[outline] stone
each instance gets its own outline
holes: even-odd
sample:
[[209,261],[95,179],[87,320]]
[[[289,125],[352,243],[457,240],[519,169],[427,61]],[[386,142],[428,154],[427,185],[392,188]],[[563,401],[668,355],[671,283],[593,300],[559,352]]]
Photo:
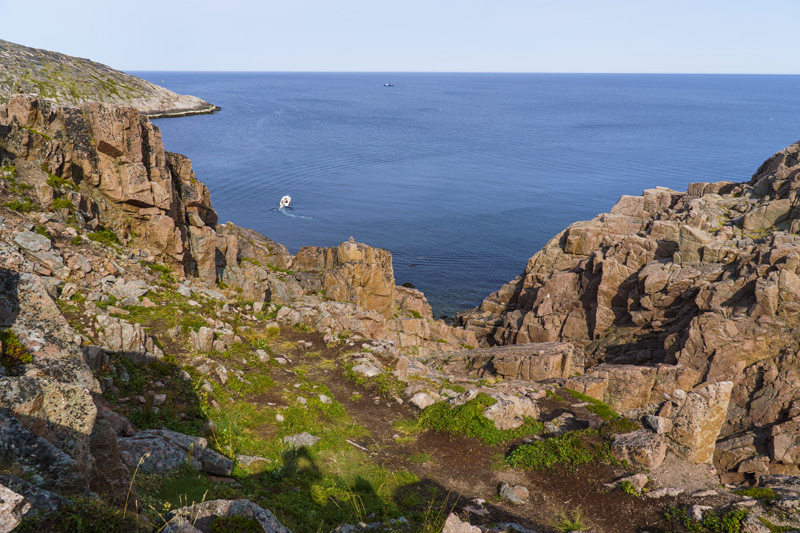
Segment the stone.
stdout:
[[[57,511],[61,508],[73,504],[69,500],[49,491],[40,488],[26,481],[14,476],[0,475],[0,485],[24,497],[25,501],[29,506],[28,510],[23,512],[23,517],[32,519],[45,517]],[[0,526],[4,523],[0,517]]]
[[14,235],[14,242],[24,249],[30,252],[48,252],[52,247],[51,239],[41,234],[28,231],[23,231]]
[[726,417],[733,387],[733,383],[728,381],[711,384],[705,384],[694,389],[688,393],[684,402],[672,420],[673,428],[666,434],[672,447],[680,457],[696,464],[712,462],[714,447]]
[[466,522],[461,521],[456,514],[451,512],[446,519],[441,533],[481,533],[481,529],[477,526],[473,526]]
[[665,487],[658,489],[652,490],[646,493],[646,497],[654,499],[659,499],[665,497],[676,497],[684,493],[684,489],[675,487]]
[[236,460],[243,466],[247,467],[255,465],[261,463],[265,463],[272,462],[268,459],[263,457],[258,456],[242,455],[236,455]]
[[197,331],[190,331],[190,340],[194,349],[201,352],[210,352],[213,350],[214,336],[214,329],[203,326]]
[[622,485],[623,483],[630,486],[637,492],[641,493],[645,486],[649,480],[647,475],[643,474],[634,474],[636,475],[627,476],[619,479],[613,484],[618,487]]
[[582,359],[571,343],[536,343],[522,346],[517,345],[513,352],[507,352],[496,355],[491,362],[497,374],[507,379],[520,379],[528,381],[537,381],[552,378],[566,378],[583,371]]
[[180,468],[187,464],[195,468],[215,475],[228,476],[232,472],[233,462],[215,451],[208,448],[206,439],[187,435],[168,430],[143,430],[130,437],[118,438],[122,458],[130,470],[134,470],[138,466],[140,471],[163,474]]
[[520,485],[516,486],[512,486],[504,482],[499,486],[499,494],[502,500],[506,500],[515,505],[523,505],[527,503],[530,497],[529,490],[525,487]]
[[428,393],[420,392],[413,395],[409,401],[413,405],[421,410],[423,410],[436,402]]
[[14,529],[21,522],[22,518],[30,509],[30,505],[23,496],[0,484],[0,533],[7,533]]
[[615,435],[611,448],[612,455],[622,461],[626,461],[636,468],[641,468],[653,470],[659,467],[666,455],[666,444],[661,436],[646,430],[639,430],[634,432]]
[[217,528],[212,529],[214,521],[217,517],[226,517],[239,516],[255,520],[265,533],[292,533],[280,523],[271,512],[246,499],[239,500],[214,500],[206,502],[198,503],[172,511],[166,515],[166,524],[162,530],[163,533],[184,533],[188,531],[187,526],[203,533],[210,533]]
[[353,366],[351,370],[356,373],[369,378],[374,377],[378,375],[382,372],[381,369],[374,364],[370,362],[366,362]]
[[304,447],[311,447],[315,445],[322,437],[313,436],[307,432],[301,432],[303,433],[283,437],[283,442],[289,445],[297,448]]

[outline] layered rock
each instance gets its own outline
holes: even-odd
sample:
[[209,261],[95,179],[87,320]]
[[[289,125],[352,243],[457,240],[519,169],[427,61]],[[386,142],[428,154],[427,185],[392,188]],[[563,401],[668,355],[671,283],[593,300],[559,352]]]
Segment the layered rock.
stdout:
[[[731,399],[720,433],[722,438],[755,428],[762,431],[775,425],[790,424],[791,407],[799,400],[797,356],[800,348],[795,332],[800,325],[800,209],[795,207],[800,180],[800,142],[780,152],[766,161],[748,183],[692,183],[685,193],[659,188],[646,190],[642,196],[623,196],[610,212],[589,221],[572,224],[531,257],[523,274],[486,298],[478,308],[460,314],[456,321],[489,345],[537,342],[570,342],[586,350],[590,367],[583,381],[574,382],[622,411],[664,400],[658,396],[676,389],[689,390],[704,383],[732,382]],[[659,375],[667,365],[673,369],[669,384]],[[620,373],[626,378],[617,386],[605,381]],[[712,452],[705,448],[701,454],[705,462]],[[637,371],[618,364],[639,365]],[[786,449],[780,438],[777,450]]]

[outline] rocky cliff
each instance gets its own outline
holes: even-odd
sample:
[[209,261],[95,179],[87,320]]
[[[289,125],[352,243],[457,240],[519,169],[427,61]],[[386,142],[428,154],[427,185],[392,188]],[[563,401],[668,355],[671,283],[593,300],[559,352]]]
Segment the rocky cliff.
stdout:
[[136,77],[89,60],[25,46],[0,40],[0,103],[6,103],[11,95],[19,93],[34,93],[62,105],[74,105],[89,102],[100,102],[130,106],[151,117],[182,116],[215,112],[217,107],[194,96],[180,95]]
[[[732,398],[716,449],[717,466],[723,471],[749,474],[798,472],[795,450],[800,444],[796,430],[800,409],[800,383],[798,375],[800,308],[800,211],[797,205],[800,182],[800,144],[791,145],[765,162],[747,183],[692,183],[686,193],[659,188],[644,191],[642,196],[623,196],[611,211],[590,221],[573,223],[530,259],[523,274],[486,298],[478,308],[462,313],[457,321],[489,345],[552,341],[569,342],[586,350],[589,370],[597,375],[619,372],[620,365],[636,365],[651,383],[659,365],[670,365],[681,370],[684,389],[704,383],[733,382]],[[628,380],[623,396],[608,389],[596,395],[623,408],[642,407],[651,402],[637,380]],[[641,400],[628,404],[620,398],[636,396]]]

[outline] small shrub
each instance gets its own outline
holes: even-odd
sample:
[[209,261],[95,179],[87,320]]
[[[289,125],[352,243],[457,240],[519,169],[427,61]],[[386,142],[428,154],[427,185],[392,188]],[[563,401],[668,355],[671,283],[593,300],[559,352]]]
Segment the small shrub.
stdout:
[[521,445],[512,451],[505,460],[510,466],[519,468],[540,470],[558,465],[574,468],[578,465],[593,462],[597,457],[595,450],[585,442],[583,436],[590,434],[585,431],[574,431],[533,443]]
[[71,213],[71,211],[75,208],[71,201],[63,197],[59,197],[54,200],[51,205],[51,210],[55,211],[63,209],[69,209]]
[[550,524],[553,528],[561,532],[566,533],[573,531],[583,531],[587,529],[587,527],[584,523],[581,510],[579,508],[569,513],[561,513]]
[[48,231],[42,226],[37,224],[34,230],[34,232],[47,238],[50,239],[52,238]]
[[97,232],[92,232],[87,235],[90,240],[103,244],[110,246],[119,246],[122,244],[118,237],[110,230],[106,228],[100,227]]
[[0,332],[0,340],[2,343],[2,364],[5,366],[12,366],[20,364],[24,364],[32,362],[33,358],[32,354],[22,345],[14,332],[7,329]]
[[241,263],[249,263],[258,267],[261,267],[261,262],[254,258],[250,257],[243,257],[239,259],[240,264]]
[[422,319],[423,317],[420,313],[414,310],[409,310],[409,312],[413,318],[418,319]]
[[420,423],[435,431],[455,435],[479,438],[484,444],[495,445],[540,432],[543,428],[542,424],[534,419],[529,418],[518,428],[510,430],[498,430],[492,421],[483,416],[483,411],[497,401],[484,393],[479,393],[476,397],[461,405],[451,408],[447,402],[438,402],[426,408],[420,415]]
[[74,245],[80,245],[84,243],[83,239],[80,235],[76,235],[70,242]]
[[639,497],[641,496],[641,492],[628,480],[623,480],[625,481],[620,482],[618,486],[621,490],[627,494],[634,496]]
[[31,198],[25,198],[23,201],[15,200],[3,203],[2,206],[6,207],[12,210],[23,213],[30,213],[33,207]]
[[48,173],[49,176],[46,182],[48,185],[56,189],[67,188],[74,190],[77,190],[77,186],[71,181],[65,178],[61,177]]

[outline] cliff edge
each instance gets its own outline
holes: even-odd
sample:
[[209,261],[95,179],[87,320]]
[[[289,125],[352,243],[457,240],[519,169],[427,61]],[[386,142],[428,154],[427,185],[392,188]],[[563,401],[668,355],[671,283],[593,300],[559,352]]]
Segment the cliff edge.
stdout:
[[181,95],[136,77],[89,60],[0,40],[0,103],[6,103],[14,93],[33,93],[62,105],[74,105],[95,101],[134,107],[144,114],[152,118],[185,116],[197,114],[213,113],[220,108],[194,96]]

